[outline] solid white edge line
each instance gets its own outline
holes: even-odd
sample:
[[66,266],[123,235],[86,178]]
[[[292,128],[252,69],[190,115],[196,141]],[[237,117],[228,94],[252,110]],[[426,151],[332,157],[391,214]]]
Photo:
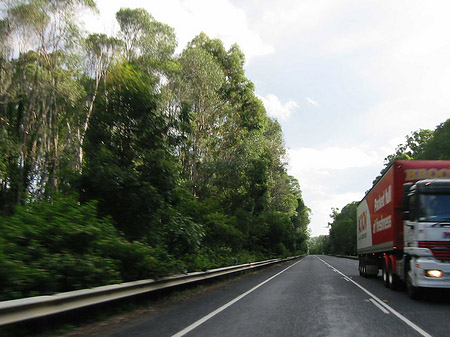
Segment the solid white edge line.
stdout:
[[382,311],[383,313],[387,314],[391,313],[383,307],[377,302],[372,298],[370,298],[369,301],[370,301]]
[[174,335],[171,337],[181,337],[193,330],[202,324],[229,307],[246,296],[260,287],[266,283],[270,281],[284,272],[304,260],[302,259],[284,269],[278,273],[274,275],[268,279],[257,285],[248,291],[242,294],[205,316]]
[[[415,324],[399,313],[369,291],[350,278],[349,279],[350,281],[366,293],[376,301],[387,310],[391,312],[405,323],[415,330],[420,334],[425,337],[432,337],[431,335]],[[345,277],[347,277],[347,276],[320,258],[320,257],[316,256],[316,258],[317,258],[325,264],[334,269],[339,273]]]

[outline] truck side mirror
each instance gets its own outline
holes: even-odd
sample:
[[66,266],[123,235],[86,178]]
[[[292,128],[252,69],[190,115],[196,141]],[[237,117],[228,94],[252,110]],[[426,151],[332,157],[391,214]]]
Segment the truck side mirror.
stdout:
[[405,220],[410,220],[410,212],[408,211],[404,211],[402,215],[402,219]]

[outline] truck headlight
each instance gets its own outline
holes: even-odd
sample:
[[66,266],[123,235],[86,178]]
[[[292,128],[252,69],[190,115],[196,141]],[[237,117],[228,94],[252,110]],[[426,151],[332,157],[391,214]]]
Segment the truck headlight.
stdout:
[[441,278],[443,276],[443,272],[440,270],[425,270],[425,276],[430,277],[437,278]]

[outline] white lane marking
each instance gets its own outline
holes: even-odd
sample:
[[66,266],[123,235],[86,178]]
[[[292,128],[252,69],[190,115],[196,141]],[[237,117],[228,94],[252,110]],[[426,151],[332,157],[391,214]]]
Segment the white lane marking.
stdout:
[[383,307],[372,298],[370,298],[369,301],[370,301],[382,311],[383,313],[387,314],[391,313]]
[[[415,324],[399,313],[370,292],[366,289],[351,279],[349,279],[350,281],[366,293],[387,310],[391,312],[405,323],[415,330],[420,334],[425,337],[432,337],[432,336]],[[315,257],[330,267],[336,270],[335,268],[317,256]],[[346,275],[339,271],[336,271],[345,277],[347,277]]]
[[257,285],[248,291],[240,295],[219,308],[215,310],[210,313],[179,332],[171,336],[173,337],[181,337],[193,330],[202,324],[229,307],[246,296],[254,291],[266,283],[270,281],[284,272],[302,261],[303,259],[293,264],[274,275],[268,279]]

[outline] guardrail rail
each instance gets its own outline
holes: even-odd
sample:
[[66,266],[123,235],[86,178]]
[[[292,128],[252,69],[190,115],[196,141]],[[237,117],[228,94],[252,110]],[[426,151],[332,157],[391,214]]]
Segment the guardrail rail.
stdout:
[[201,281],[219,277],[266,266],[299,258],[301,256],[296,256],[284,259],[275,259],[209,270],[205,272],[195,272],[186,274],[170,276],[157,280],[149,279],[92,288],[67,292],[46,296],[40,296],[6,301],[0,302],[0,326],[16,323],[28,320],[58,314],[67,311],[138,295],[154,291]]

